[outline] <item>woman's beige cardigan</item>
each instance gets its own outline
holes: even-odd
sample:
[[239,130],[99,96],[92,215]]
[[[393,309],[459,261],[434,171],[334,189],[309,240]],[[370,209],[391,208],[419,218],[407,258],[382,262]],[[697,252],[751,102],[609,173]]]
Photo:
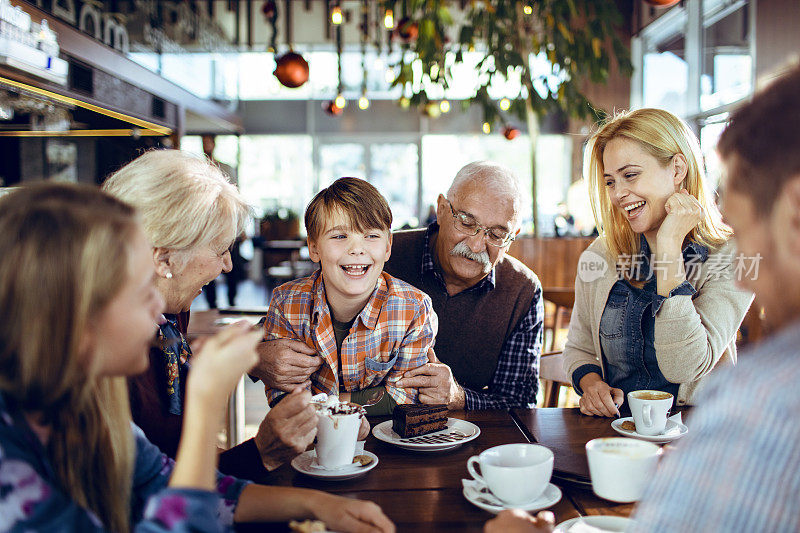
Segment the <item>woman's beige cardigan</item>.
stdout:
[[[697,264],[686,276],[697,292],[694,297],[679,295],[666,298],[655,318],[654,345],[659,368],[668,381],[680,384],[677,401],[678,405],[690,404],[693,396],[713,369],[719,365],[736,364],[736,348],[735,343],[737,331],[753,298],[752,294],[736,288],[734,282],[735,265],[733,244],[729,242],[717,250],[710,250],[706,262]],[[570,380],[574,371],[586,363],[602,367],[599,324],[610,290],[617,280],[616,267],[608,259],[604,238],[600,237],[593,242],[581,258],[578,275],[575,282],[575,300],[566,344],[564,350],[564,368]],[[596,268],[600,261],[605,261],[605,270],[601,275]],[[588,262],[595,264],[595,270],[586,269]]]

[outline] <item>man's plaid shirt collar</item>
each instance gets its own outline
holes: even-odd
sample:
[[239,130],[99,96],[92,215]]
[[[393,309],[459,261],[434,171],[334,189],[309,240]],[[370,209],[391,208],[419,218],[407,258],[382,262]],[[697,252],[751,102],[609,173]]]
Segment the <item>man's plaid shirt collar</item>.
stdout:
[[[388,288],[385,280],[383,276],[379,275],[377,283],[367,303],[357,316],[368,329],[374,330],[377,325],[381,310],[386,302],[388,294]],[[312,290],[314,306],[311,315],[311,320],[314,325],[318,324],[319,317],[327,313],[332,314],[329,309],[324,287],[324,282],[320,268],[312,274]]]
[[[423,277],[427,274],[433,275],[441,284],[443,288],[446,288],[446,284],[442,275],[436,268],[430,248],[430,243],[432,235],[440,230],[438,223],[434,221],[428,227],[424,235],[421,271]],[[471,291],[488,292],[495,288],[495,270],[493,267],[487,276],[475,285],[467,290]]]

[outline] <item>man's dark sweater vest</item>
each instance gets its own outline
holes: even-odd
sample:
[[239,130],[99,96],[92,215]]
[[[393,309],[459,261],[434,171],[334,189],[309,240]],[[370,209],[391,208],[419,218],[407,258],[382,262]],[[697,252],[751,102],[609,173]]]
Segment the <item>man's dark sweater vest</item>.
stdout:
[[486,292],[472,288],[463,291],[453,296],[449,296],[443,283],[431,272],[422,273],[422,263],[425,229],[396,232],[393,234],[392,255],[383,268],[388,273],[405,281],[428,294],[431,298],[439,320],[439,327],[434,349],[440,361],[450,366],[457,381],[470,389],[478,391],[488,385],[495,371],[501,350],[506,340],[534,303],[534,298],[539,282],[535,274],[519,261],[506,255],[495,267],[495,288]]

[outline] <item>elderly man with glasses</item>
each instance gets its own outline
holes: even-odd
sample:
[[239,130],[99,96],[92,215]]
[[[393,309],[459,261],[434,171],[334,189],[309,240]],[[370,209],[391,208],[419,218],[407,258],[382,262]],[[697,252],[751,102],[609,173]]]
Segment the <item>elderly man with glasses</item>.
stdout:
[[542,341],[543,308],[541,287],[536,275],[519,261],[505,254],[508,246],[520,231],[522,195],[516,178],[509,169],[491,162],[473,162],[461,168],[446,195],[440,195],[437,202],[437,220],[426,229],[395,232],[392,254],[384,270],[428,293],[439,318],[439,330],[430,363],[406,373],[397,386],[419,388],[421,403],[446,404],[452,409],[493,409],[534,406],[538,387],[538,364]]

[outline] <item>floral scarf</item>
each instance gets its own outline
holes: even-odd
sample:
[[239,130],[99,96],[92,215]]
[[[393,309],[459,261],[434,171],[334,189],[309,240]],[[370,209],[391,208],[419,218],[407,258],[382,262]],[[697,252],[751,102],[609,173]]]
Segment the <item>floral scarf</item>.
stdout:
[[158,339],[164,359],[164,366],[166,377],[166,393],[169,413],[181,416],[182,410],[180,379],[180,368],[183,362],[187,362],[192,354],[188,343],[180,331],[177,324],[177,315],[164,315],[164,320],[159,324]]

